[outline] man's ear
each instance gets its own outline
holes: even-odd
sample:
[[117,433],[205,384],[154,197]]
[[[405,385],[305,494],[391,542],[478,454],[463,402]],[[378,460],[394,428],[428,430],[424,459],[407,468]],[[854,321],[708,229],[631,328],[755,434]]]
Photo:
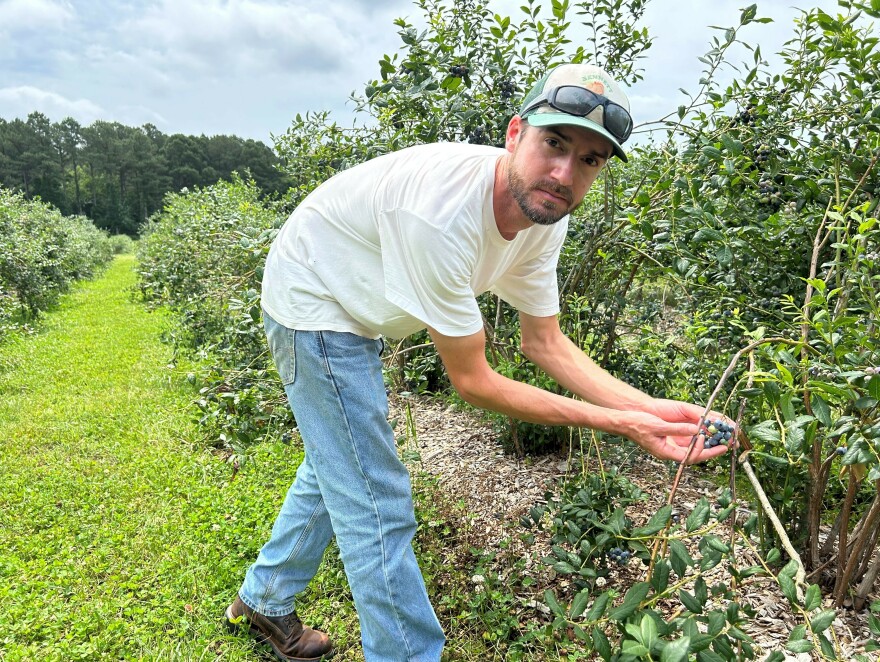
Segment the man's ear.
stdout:
[[509,152],[513,152],[518,142],[521,138],[526,128],[526,121],[518,115],[514,115],[510,120],[507,129],[505,147]]

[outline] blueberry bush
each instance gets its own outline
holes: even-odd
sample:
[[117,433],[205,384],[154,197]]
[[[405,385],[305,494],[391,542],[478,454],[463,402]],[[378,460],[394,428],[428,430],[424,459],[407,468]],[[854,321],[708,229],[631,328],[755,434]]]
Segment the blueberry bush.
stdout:
[[235,176],[231,182],[219,182],[212,186],[166,195],[162,210],[152,217],[143,231],[138,250],[138,287],[143,300],[153,305],[166,306],[177,315],[172,338],[179,348],[202,357],[201,370],[187,377],[199,390],[198,417],[213,445],[233,451],[232,459],[239,460],[249,446],[290,425],[290,415],[263,336],[260,300],[262,272],[268,248],[281,222],[278,212],[263,202],[255,184]]
[[113,257],[111,243],[105,232],[98,230],[90,220],[81,216],[64,216],[55,208],[38,200],[27,200],[23,194],[0,188],[0,339],[10,331],[31,322],[56,301],[59,294],[65,292],[73,281],[91,277]]

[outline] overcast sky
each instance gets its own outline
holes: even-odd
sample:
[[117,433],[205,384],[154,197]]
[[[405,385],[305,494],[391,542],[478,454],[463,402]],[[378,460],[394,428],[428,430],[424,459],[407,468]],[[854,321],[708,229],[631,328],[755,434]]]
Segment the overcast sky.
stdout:
[[[378,74],[378,59],[399,49],[395,17],[421,18],[412,0],[0,0],[0,116],[8,120],[38,110],[57,122],[68,115],[87,125],[99,118],[136,126],[151,122],[165,133],[232,134],[271,143],[271,134],[282,134],[298,112],[327,109],[340,124],[350,126],[355,117],[348,96]],[[708,25],[734,26],[747,0],[650,0],[644,22],[655,40],[644,63],[644,80],[629,88],[636,124],[656,119],[677,108],[683,99],[679,89],[697,90],[702,64],[696,59],[706,51],[713,33]],[[802,8],[818,6],[833,14],[838,10],[834,0],[766,0],[758,3],[758,15],[774,18],[771,24],[753,26],[743,37],[750,43],[759,43],[767,56],[777,51],[794,33],[793,20]],[[519,0],[495,0],[490,7],[519,21]]]

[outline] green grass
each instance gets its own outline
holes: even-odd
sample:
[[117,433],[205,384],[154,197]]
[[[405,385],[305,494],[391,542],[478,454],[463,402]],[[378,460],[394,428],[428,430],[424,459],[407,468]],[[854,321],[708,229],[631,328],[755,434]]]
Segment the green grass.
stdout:
[[[296,445],[262,444],[233,481],[231,466],[206,450],[191,419],[193,393],[183,380],[184,366],[170,367],[171,348],[159,341],[168,319],[131,301],[133,257],[121,256],[100,280],[80,285],[41,323],[38,334],[14,338],[0,348],[0,660],[257,660],[263,652],[246,638],[227,635],[220,617],[266,537],[301,457]],[[339,659],[360,659],[356,619],[337,558],[331,552],[314,587],[322,597],[302,610],[305,618],[326,626],[343,651]]]

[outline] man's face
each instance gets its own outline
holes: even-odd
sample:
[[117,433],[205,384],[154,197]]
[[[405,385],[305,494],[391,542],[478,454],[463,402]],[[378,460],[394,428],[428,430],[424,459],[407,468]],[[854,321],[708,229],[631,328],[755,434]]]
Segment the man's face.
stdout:
[[604,138],[578,127],[564,125],[545,127],[525,127],[526,122],[522,119],[508,136],[508,149],[513,149],[508,172],[508,187],[523,214],[535,224],[550,225],[557,222],[578,206],[612,153],[611,144]]

